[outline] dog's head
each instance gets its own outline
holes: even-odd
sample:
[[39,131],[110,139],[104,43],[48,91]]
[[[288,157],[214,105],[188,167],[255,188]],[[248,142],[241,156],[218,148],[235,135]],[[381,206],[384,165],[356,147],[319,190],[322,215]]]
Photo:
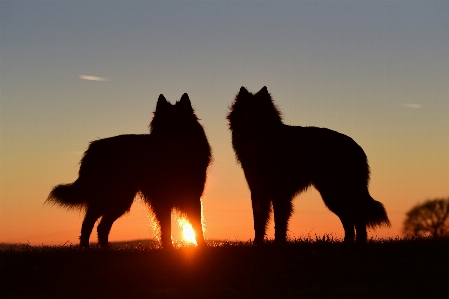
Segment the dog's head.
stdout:
[[248,92],[245,87],[241,87],[239,92],[230,108],[230,111],[227,117],[231,131],[239,130],[243,131],[281,124],[282,122],[281,113],[275,105],[265,85],[261,90],[254,94]]
[[155,131],[163,130],[169,132],[181,131],[190,124],[194,124],[198,123],[198,119],[196,116],[191,104],[188,94],[184,93],[179,101],[174,104],[169,103],[166,99],[162,94],[159,96],[152,120],[149,126],[151,132]]

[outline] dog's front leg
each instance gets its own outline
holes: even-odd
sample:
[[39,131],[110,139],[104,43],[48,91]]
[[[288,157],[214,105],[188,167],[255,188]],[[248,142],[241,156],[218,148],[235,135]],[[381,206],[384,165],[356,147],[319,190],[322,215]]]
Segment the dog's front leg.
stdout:
[[270,204],[269,200],[265,200],[256,194],[256,192],[252,192],[251,195],[253,213],[254,225],[255,235],[254,244],[259,245],[263,243],[265,236],[266,232],[266,228],[269,217],[270,211]]

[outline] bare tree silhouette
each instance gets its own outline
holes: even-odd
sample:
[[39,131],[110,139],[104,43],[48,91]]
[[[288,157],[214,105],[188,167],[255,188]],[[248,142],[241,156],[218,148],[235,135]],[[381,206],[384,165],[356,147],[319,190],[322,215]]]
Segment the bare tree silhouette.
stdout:
[[406,214],[406,218],[403,225],[403,234],[408,235],[416,236],[423,235],[430,235],[434,237],[438,237],[449,236],[449,197],[447,198],[439,198],[427,201],[414,207]]

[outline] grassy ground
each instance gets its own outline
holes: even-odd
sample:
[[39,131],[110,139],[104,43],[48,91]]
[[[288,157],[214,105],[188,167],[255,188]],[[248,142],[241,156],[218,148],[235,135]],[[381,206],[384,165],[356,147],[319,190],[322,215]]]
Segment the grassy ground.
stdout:
[[209,248],[202,250],[184,247],[169,252],[154,248],[154,244],[119,244],[107,251],[98,250],[80,251],[75,246],[53,247],[32,247],[26,245],[0,250],[0,297],[5,298],[217,298],[395,298],[444,298],[449,295],[449,239],[396,239],[392,240],[371,241],[366,244],[346,244],[330,240],[298,240],[281,247],[271,244],[256,248],[247,243],[211,242]]

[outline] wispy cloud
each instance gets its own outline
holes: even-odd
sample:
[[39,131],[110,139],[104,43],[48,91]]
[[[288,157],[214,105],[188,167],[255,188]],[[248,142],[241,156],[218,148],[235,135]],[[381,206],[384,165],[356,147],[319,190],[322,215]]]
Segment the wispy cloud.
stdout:
[[110,79],[103,77],[94,76],[86,75],[80,75],[79,78],[83,80],[95,81],[99,81],[103,82],[111,80]]
[[421,104],[417,104],[407,103],[403,105],[404,107],[418,109],[422,108],[422,105]]
[[66,154],[71,155],[79,156],[83,155],[84,151],[67,151]]

